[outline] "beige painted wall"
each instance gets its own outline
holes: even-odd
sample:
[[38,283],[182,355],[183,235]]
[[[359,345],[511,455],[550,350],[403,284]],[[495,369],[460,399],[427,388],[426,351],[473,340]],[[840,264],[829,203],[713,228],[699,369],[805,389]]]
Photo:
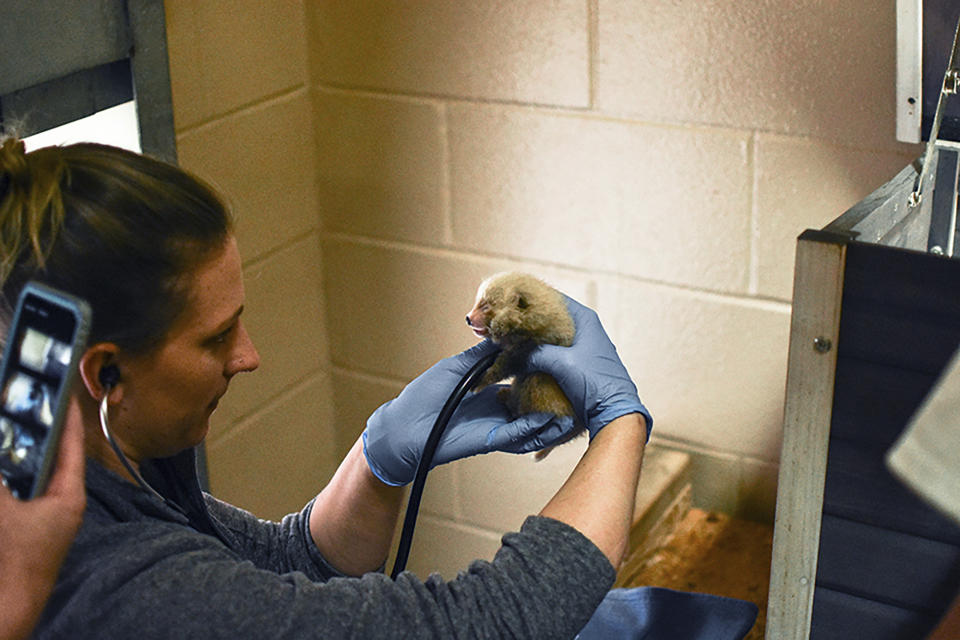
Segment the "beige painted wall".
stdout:
[[[894,141],[894,0],[789,1],[479,0],[471,3],[295,0],[194,2],[167,0],[178,139],[182,162],[219,182],[236,204],[246,268],[251,329],[263,352],[264,370],[237,382],[209,443],[214,491],[266,516],[306,500],[361,431],[367,414],[424,368],[474,341],[462,321],[481,277],[506,267],[532,271],[597,309],[656,419],[655,442],[693,453],[698,503],[759,519],[772,518],[786,362],[794,239],[805,228],[822,226],[884,182],[919,152]],[[540,507],[577,459],[582,443],[562,449],[538,466],[526,458],[495,455],[457,463],[432,473],[411,566],[422,573],[435,568],[447,575],[497,548],[500,534]]]

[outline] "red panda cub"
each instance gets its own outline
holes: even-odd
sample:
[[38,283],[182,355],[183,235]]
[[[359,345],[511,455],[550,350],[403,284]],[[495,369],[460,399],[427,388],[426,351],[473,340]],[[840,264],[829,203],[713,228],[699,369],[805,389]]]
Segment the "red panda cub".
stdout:
[[[466,321],[477,337],[490,339],[503,350],[476,386],[475,391],[512,377],[512,384],[500,391],[498,397],[514,417],[536,412],[550,413],[559,416],[573,416],[577,428],[564,442],[582,433],[583,428],[570,402],[552,376],[541,372],[526,373],[526,362],[533,349],[540,344],[552,344],[569,347],[574,341],[575,327],[562,295],[544,282],[530,275],[517,272],[507,272],[491,276],[480,285],[474,307],[466,317]],[[536,453],[535,458],[540,461],[550,452],[552,446]]]

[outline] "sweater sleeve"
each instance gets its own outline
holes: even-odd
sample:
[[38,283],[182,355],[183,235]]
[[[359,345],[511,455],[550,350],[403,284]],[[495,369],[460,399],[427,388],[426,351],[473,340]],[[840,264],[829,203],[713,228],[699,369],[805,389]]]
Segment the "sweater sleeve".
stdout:
[[259,568],[278,573],[300,571],[313,581],[323,581],[342,575],[326,561],[314,543],[309,531],[309,518],[313,505],[312,499],[300,512],[287,515],[279,523],[260,519],[249,512],[224,502],[208,494],[204,494],[209,514],[231,534],[233,550]]
[[138,539],[125,534],[120,545],[101,530],[99,539],[88,541],[101,549],[86,548],[88,563],[72,561],[54,596],[55,611],[48,610],[36,637],[48,638],[107,637],[168,638],[193,637],[233,639],[237,637],[304,638],[573,638],[584,625],[613,583],[614,571],[603,554],[579,532],[558,521],[531,516],[518,532],[504,535],[502,547],[491,562],[478,561],[449,582],[433,574],[425,582],[406,572],[396,580],[374,572],[359,578],[333,577],[319,583],[300,571],[277,573],[244,559],[212,537],[171,526]]

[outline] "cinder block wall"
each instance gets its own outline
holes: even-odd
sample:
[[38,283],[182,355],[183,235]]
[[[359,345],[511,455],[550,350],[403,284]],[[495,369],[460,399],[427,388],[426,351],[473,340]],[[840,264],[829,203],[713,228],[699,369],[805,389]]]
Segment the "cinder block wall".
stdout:
[[[426,366],[474,342],[462,321],[481,277],[511,267],[535,272],[597,309],[656,419],[655,443],[693,453],[696,503],[761,520],[772,520],[783,402],[795,238],[804,228],[822,226],[881,184],[918,153],[894,141],[895,2],[870,0],[741,2],[735,0],[642,2],[631,0],[419,2],[307,2],[309,55],[313,89],[327,318],[341,452],[358,435],[367,414]],[[411,564],[417,571],[452,573],[498,548],[500,534],[540,508],[576,462],[582,442],[536,465],[527,458],[488,456],[453,465],[432,474]]]
[[326,483],[336,465],[329,359],[323,309],[315,151],[312,133],[312,109],[306,62],[306,36],[303,6],[298,2],[246,0],[166,0],[167,30],[179,158],[182,165],[215,183],[233,205],[245,274],[246,308],[243,318],[261,354],[261,370],[236,377],[215,416],[207,442],[211,487],[217,496],[248,508],[261,517],[276,518],[301,507]]
[[[780,435],[795,236],[838,216],[916,156],[918,149],[894,142],[894,0],[736,2],[728,0],[647,3],[624,0],[351,2],[166,1],[180,161],[218,183],[235,203],[247,278],[249,325],[263,355],[262,371],[239,379],[218,414],[209,445],[213,489],[268,518],[298,507],[316,491],[361,431],[368,414],[431,363],[474,343],[462,320],[482,276],[505,268],[531,270],[598,310],[656,419],[655,443],[693,454],[697,504],[759,519],[772,518]],[[447,466],[432,473],[410,566],[418,571],[440,570],[447,576],[497,549],[501,534],[541,507],[577,461],[583,442],[558,450],[544,463],[495,454]]]

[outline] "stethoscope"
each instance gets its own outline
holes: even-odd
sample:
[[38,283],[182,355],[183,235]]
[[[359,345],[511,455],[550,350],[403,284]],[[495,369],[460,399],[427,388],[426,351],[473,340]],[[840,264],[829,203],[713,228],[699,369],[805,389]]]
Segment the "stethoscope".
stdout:
[[104,387],[104,393],[99,406],[99,419],[102,432],[113,450],[124,467],[143,490],[160,500],[168,506],[185,515],[185,511],[177,504],[163,496],[149,484],[129,461],[111,434],[109,426],[109,415],[108,400],[110,392],[114,387],[119,377],[119,373],[116,367],[108,367],[101,371],[100,380]]

